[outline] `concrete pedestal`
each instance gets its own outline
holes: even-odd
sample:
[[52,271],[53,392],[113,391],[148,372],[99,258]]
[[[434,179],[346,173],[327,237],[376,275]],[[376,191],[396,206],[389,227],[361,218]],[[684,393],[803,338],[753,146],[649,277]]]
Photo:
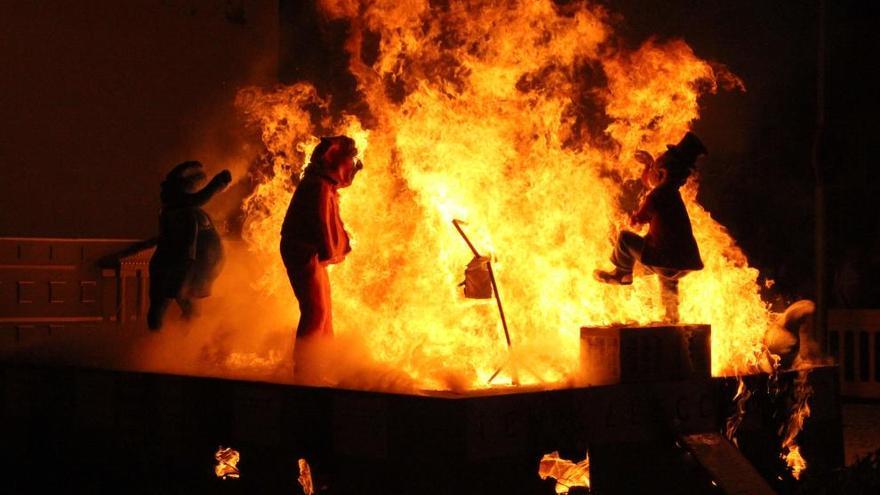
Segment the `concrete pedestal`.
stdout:
[[690,325],[611,326],[605,327],[581,327],[580,353],[581,361],[579,385],[599,385],[666,381],[707,378],[711,376],[710,325]]

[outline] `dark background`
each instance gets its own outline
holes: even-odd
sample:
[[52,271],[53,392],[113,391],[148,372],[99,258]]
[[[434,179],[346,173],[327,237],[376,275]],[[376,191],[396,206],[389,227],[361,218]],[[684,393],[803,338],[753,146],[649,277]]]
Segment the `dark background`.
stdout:
[[159,181],[174,164],[195,157],[214,169],[218,158],[237,154],[236,143],[227,133],[237,126],[233,103],[237,88],[247,83],[270,83],[277,79],[278,3],[272,0],[88,0],[76,3],[67,0],[0,1],[0,235],[83,237],[152,237],[157,226]]
[[[55,2],[7,2],[0,7],[0,163],[0,235],[145,238],[154,234],[159,180],[173,163],[196,157],[210,165],[244,153],[234,131],[241,125],[232,107],[235,90],[243,84],[310,79],[343,106],[353,101],[354,87],[341,46],[346,24],[321,22],[311,1],[201,0]],[[683,38],[701,58],[722,62],[745,81],[747,92],[725,92],[705,98],[696,130],[712,152],[701,165],[701,202],[729,229],[757,268],[777,282],[777,292],[787,297],[815,296],[815,191],[818,177],[825,185],[829,291],[836,305],[880,306],[880,250],[876,196],[879,174],[869,157],[875,154],[878,105],[877,37],[872,34],[880,8],[873,3],[848,0],[826,2],[824,19],[825,57],[820,72],[820,1],[610,0],[601,2],[620,15],[618,31],[634,47],[648,38]],[[817,108],[825,115],[824,133],[817,133]],[[813,148],[819,142],[820,172],[813,168]],[[818,99],[819,72],[824,78],[824,98]]]

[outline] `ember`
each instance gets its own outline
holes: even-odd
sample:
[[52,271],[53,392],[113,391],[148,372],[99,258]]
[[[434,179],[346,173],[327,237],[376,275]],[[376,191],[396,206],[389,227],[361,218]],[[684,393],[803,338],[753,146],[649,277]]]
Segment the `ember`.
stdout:
[[[321,2],[328,17],[350,21],[351,69],[371,115],[368,126],[354,114],[331,112],[329,102],[308,82],[272,89],[244,88],[236,103],[261,133],[268,162],[259,184],[245,203],[244,237],[265,268],[259,283],[267,294],[290,297],[278,252],[278,234],[296,175],[322,132],[352,135],[368,168],[340,200],[355,244],[347,264],[332,267],[336,334],[358,333],[365,339],[366,352],[359,355],[404,373],[420,389],[483,389],[507,352],[496,338],[503,331],[489,301],[466,300],[456,288],[466,249],[447,226],[453,218],[472,221],[474,242],[492,254],[494,274],[510,302],[507,317],[521,364],[536,372],[522,383],[558,384],[577,369],[579,327],[625,321],[659,321],[662,311],[651,280],[637,277],[633,291],[598,285],[587,274],[608,257],[609,241],[625,221],[624,186],[637,177],[641,167],[630,158],[638,148],[656,153],[677,140],[699,115],[698,97],[722,88],[744,90],[743,83],[721,66],[701,59],[682,41],[648,41],[633,52],[621,47],[604,8],[581,3],[559,7],[554,1],[509,1],[486,4],[456,3],[442,7],[422,2],[389,3]],[[693,178],[682,191],[707,268],[682,280],[681,318],[686,321],[712,324],[712,374],[739,374],[757,368],[770,313],[759,295],[758,275],[728,234],[696,200],[698,181]],[[378,54],[370,65],[360,51],[366,34],[380,38]],[[581,111],[584,98],[603,110],[603,124]],[[593,70],[605,77],[586,77]]]
[[218,464],[214,468],[216,476],[222,479],[237,479],[241,476],[237,465],[240,460],[240,453],[234,449],[228,447],[226,448],[220,446],[215,454],[215,458]]
[[538,473],[541,479],[552,478],[556,480],[555,490],[557,494],[567,494],[574,487],[579,487],[590,488],[590,470],[589,455],[587,454],[584,460],[577,463],[561,458],[558,452],[554,452],[544,455],[539,464],[539,469]]
[[313,495],[315,492],[311,473],[311,469],[306,459],[302,458],[298,460],[299,475],[297,479],[303,491],[304,495]]

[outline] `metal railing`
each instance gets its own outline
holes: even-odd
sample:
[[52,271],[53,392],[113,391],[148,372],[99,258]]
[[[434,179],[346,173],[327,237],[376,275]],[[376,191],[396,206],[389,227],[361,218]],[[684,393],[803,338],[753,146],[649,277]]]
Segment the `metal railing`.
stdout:
[[831,309],[828,313],[828,349],[839,365],[840,374],[841,392],[844,396],[875,399],[880,398],[880,346],[880,309]]

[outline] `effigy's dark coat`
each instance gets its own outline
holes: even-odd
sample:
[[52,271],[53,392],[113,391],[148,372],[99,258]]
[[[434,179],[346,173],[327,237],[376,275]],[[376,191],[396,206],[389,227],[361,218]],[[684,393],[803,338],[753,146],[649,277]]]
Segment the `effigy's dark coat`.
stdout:
[[688,214],[676,185],[671,183],[665,183],[651,190],[633,219],[639,223],[649,223],[649,228],[640,262],[649,266],[677,270],[701,270],[703,266],[697,243],[694,238]]

